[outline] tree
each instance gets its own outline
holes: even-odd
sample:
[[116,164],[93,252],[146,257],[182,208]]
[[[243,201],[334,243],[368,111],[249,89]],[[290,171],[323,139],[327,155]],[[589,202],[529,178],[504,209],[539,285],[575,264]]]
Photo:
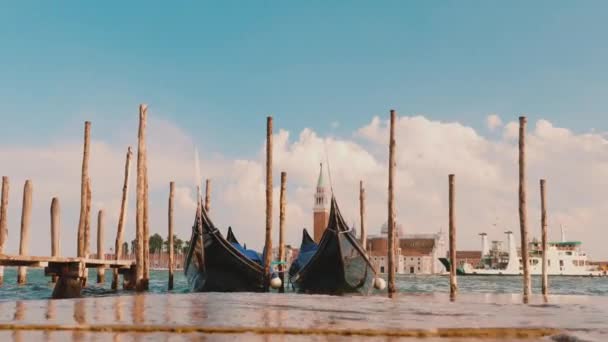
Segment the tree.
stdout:
[[[174,234],[173,237],[173,242],[174,252],[177,253],[181,253],[183,246],[183,241],[180,239]],[[168,253],[169,251],[169,239],[168,239],[163,242],[163,250]]]
[[149,238],[149,249],[152,254],[161,252],[163,244],[163,239],[158,233],[155,234]]
[[183,246],[182,249],[182,254],[187,254],[189,249],[190,241],[186,241]]
[[122,247],[122,254],[124,254],[118,257],[122,258],[125,258],[129,253],[129,246],[127,242],[123,242]]
[[174,249],[177,253],[181,253],[183,249],[184,245],[184,241],[183,240],[178,238],[174,238]]

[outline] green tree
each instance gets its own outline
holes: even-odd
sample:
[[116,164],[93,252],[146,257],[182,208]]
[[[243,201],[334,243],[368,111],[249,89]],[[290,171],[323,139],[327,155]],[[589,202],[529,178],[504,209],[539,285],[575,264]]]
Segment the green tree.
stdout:
[[[173,242],[174,252],[177,253],[181,253],[183,246],[183,241],[180,239],[174,234],[173,237]],[[168,253],[169,251],[169,239],[166,239],[163,243],[163,250]]]
[[184,244],[182,248],[182,254],[187,254],[189,249],[190,241],[186,241],[185,243],[184,241]]
[[129,252],[129,244],[127,242],[123,242],[122,249],[122,253],[124,254],[119,257],[122,258],[126,256]]
[[155,234],[149,238],[149,249],[151,253],[157,253],[161,252],[163,244],[163,239],[159,234]]
[[184,241],[183,240],[178,238],[174,238],[174,249],[177,253],[181,253],[183,249],[184,245]]

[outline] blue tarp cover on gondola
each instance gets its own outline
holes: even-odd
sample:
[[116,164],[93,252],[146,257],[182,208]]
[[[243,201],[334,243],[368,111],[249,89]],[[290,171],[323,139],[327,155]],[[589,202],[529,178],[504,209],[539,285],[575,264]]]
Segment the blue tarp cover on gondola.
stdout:
[[261,254],[253,250],[247,249],[246,249],[238,243],[232,242],[231,243],[232,245],[244,255],[249,259],[261,265],[262,265],[262,258]]
[[303,266],[307,264],[312,257],[316,253],[318,246],[310,236],[304,228],[302,242],[299,254],[295,261],[292,264],[290,268],[290,274],[294,274],[300,270]]
[[240,244],[236,238],[233,232],[231,226],[228,229],[226,240],[231,243],[233,247],[235,247],[238,251],[249,259],[263,266],[263,259],[262,255],[254,250],[248,249]]

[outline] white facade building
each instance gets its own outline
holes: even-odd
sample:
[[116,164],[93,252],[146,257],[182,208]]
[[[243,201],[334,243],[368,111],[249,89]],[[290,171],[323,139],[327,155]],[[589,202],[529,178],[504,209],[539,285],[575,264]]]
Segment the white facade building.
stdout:
[[[446,244],[442,232],[434,234],[404,234],[402,226],[397,224],[398,239],[396,269],[396,274],[436,274],[443,273],[445,269],[439,259],[446,256]],[[387,237],[388,235],[386,225],[381,228],[381,234],[368,237],[367,249],[371,260],[378,272],[383,273],[387,273],[388,265],[388,248]]]

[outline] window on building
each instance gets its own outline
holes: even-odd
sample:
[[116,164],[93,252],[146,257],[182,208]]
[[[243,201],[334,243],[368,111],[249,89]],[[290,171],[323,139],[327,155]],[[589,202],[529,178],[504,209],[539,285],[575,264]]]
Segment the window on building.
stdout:
[[419,266],[418,269],[419,273],[421,270],[421,268]]
[[410,274],[414,274],[415,272],[414,271],[414,267],[410,267]]
[[559,265],[560,263],[560,267],[563,267],[564,265],[564,261],[562,260],[561,259]]
[[385,273],[385,269],[384,266],[381,266],[380,269],[380,273]]

